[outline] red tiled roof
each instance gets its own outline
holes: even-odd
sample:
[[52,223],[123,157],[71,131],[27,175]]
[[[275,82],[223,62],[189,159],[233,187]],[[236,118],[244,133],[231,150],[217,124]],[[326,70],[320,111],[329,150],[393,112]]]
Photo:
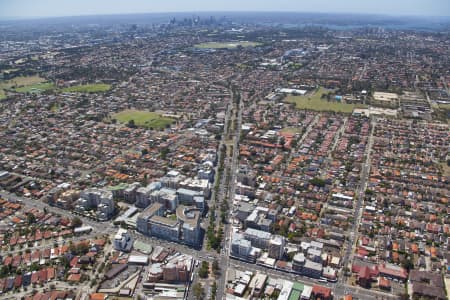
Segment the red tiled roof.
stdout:
[[400,267],[392,268],[389,267],[384,264],[382,264],[378,266],[379,273],[385,274],[391,276],[401,278],[406,280],[408,276],[408,272],[403,268]]
[[37,283],[39,279],[39,272],[33,272],[31,278],[31,283]]
[[370,273],[370,269],[366,266],[365,266],[361,268],[358,274],[358,277],[361,279],[365,279],[369,280],[371,278]]
[[90,300],[104,300],[106,297],[107,296],[103,293],[94,293],[90,295]]
[[312,291],[315,296],[320,295],[324,297],[325,298],[331,297],[331,289],[329,289],[329,288],[317,285],[313,285],[313,287]]
[[51,268],[48,268],[46,269],[47,273],[47,279],[50,280],[54,279],[55,277],[55,269],[50,267]]
[[378,283],[380,287],[390,287],[390,281],[387,279],[383,277],[379,277],[379,279]]
[[79,282],[81,278],[81,274],[70,274],[67,279],[68,281]]
[[77,265],[79,258],[80,257],[77,256],[73,257],[69,264],[72,268],[73,267]]

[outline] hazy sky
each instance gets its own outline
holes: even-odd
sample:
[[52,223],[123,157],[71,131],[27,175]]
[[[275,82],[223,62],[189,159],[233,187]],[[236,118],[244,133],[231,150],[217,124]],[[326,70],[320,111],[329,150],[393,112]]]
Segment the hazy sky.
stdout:
[[159,12],[181,12],[218,11],[292,11],[315,12],[362,13],[376,14],[405,15],[450,16],[450,0],[218,0],[98,0],[0,0],[0,18],[11,17],[32,17],[65,16],[103,14],[136,13]]

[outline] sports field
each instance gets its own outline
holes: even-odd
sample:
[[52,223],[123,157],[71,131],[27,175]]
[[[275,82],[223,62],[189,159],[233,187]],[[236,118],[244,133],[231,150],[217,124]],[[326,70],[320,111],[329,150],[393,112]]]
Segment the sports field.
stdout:
[[47,83],[41,83],[25,86],[14,89],[15,91],[20,93],[35,92],[41,92],[46,90],[50,90],[54,88],[55,87],[53,83],[45,82]]
[[248,47],[253,47],[258,46],[261,44],[256,42],[242,41],[237,41],[235,42],[210,42],[202,43],[195,45],[195,48],[206,49],[233,49],[239,47],[237,46]]
[[43,84],[47,80],[38,76],[20,76],[9,80],[4,81],[0,81],[0,99],[2,99],[6,98],[6,90],[13,90],[17,92],[25,92],[30,88],[34,86]]
[[81,85],[69,87],[61,89],[61,92],[65,92],[70,93],[70,92],[87,93],[92,93],[105,92],[110,90],[111,86],[112,85],[106,84],[87,84],[85,85]]
[[450,110],[450,104],[438,104],[438,108],[441,109]]
[[365,106],[359,105],[343,103],[334,100],[330,101],[321,98],[323,94],[326,94],[330,91],[323,88],[319,88],[316,92],[302,96],[298,96],[288,95],[285,100],[287,103],[296,103],[296,108],[317,111],[328,111],[346,113],[352,113],[354,108],[361,108]]
[[16,77],[12,79],[4,81],[0,81],[0,88],[3,89],[13,89],[30,86],[33,85],[42,83],[46,81],[45,79],[38,76],[29,76],[23,77],[25,76],[19,76],[21,77]]
[[159,129],[164,128],[168,125],[170,125],[175,121],[172,118],[164,117],[159,114],[154,112],[135,110],[125,110],[115,114],[110,118],[115,119],[119,122],[124,124],[128,124],[132,120],[134,121],[135,125],[141,127]]
[[286,128],[281,129],[281,133],[293,134],[300,133],[301,131],[301,129],[299,128],[290,127],[286,127]]

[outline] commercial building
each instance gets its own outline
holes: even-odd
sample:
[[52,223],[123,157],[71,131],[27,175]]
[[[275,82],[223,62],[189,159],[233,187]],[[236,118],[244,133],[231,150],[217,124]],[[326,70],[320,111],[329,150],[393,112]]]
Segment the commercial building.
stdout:
[[151,193],[161,188],[161,183],[159,182],[153,182],[145,187],[141,187],[136,190],[136,194],[135,199],[136,197],[136,202],[135,204],[137,207],[144,208],[150,205],[151,204],[150,197]]
[[130,184],[128,187],[124,189],[123,194],[124,200],[129,203],[135,203],[136,201],[136,196],[138,188],[141,186],[140,183],[137,182]]
[[177,221],[172,219],[160,216],[152,216],[149,221],[149,230],[147,233],[148,235],[158,237],[166,240],[175,242],[179,240],[179,236],[180,230],[179,225]]
[[206,208],[205,199],[203,196],[195,196],[194,199],[194,204],[202,213],[204,212]]
[[312,292],[312,288],[313,290],[312,286],[309,286],[305,285],[300,297],[301,300],[310,300],[311,298]]
[[207,200],[210,196],[211,191],[210,190],[211,183],[208,180],[204,179],[191,178],[187,178],[179,184],[179,188],[183,188],[196,191],[201,192]]
[[162,188],[159,190],[154,190],[150,195],[150,202],[153,203],[157,202],[162,204],[167,210],[174,211],[178,205],[178,202],[177,193],[175,189],[167,188]]
[[129,187],[129,185],[125,183],[120,183],[120,184],[113,186],[109,186],[108,189],[109,190],[112,192],[114,200],[115,199],[121,200],[124,199],[124,194],[125,190]]
[[195,205],[195,197],[200,196],[202,196],[202,192],[197,191],[183,188],[179,188],[176,192],[176,193],[178,197],[178,203],[185,205]]
[[167,283],[176,283],[187,282],[190,277],[190,271],[193,266],[193,260],[191,256],[183,255],[178,255],[171,258],[165,264],[159,263],[153,263],[149,269],[147,281],[150,282],[158,282],[163,281]]
[[180,183],[186,179],[187,178],[183,175],[182,175],[177,171],[171,171],[167,173],[166,176],[162,177],[160,180],[161,183],[163,188],[177,189],[180,187]]
[[191,246],[198,246],[200,243],[200,238],[201,234],[200,229],[200,216],[201,216],[200,212],[196,207],[180,205],[177,209],[176,212],[177,221],[180,223],[181,230],[179,240],[181,242]]
[[155,203],[138,216],[137,227],[138,231],[144,234],[161,238],[167,240],[186,244],[192,246],[199,246],[201,234],[200,227],[200,211],[195,207],[182,205],[177,207],[175,218],[166,217],[163,215],[164,211],[162,203]]
[[130,252],[132,248],[134,240],[133,239],[126,229],[120,228],[114,238],[113,245],[115,250],[123,252]]
[[232,238],[231,247],[231,256],[241,260],[247,261],[251,263],[255,263],[258,255],[260,253],[260,249],[254,247],[253,248],[251,242],[249,240],[245,239],[243,235],[238,233],[234,233]]
[[115,204],[113,200],[113,196],[111,191],[97,189],[93,188],[81,192],[80,197],[77,201],[75,207],[75,211],[83,214],[87,214],[91,210],[95,210],[95,215],[94,217],[102,221],[108,220],[113,216],[115,209]]
[[252,243],[252,246],[263,249],[268,249],[270,240],[272,235],[268,232],[255,229],[251,228],[247,228],[244,233],[244,237]]
[[292,268],[293,270],[299,273],[301,273],[303,270],[304,264],[305,266],[306,259],[303,253],[298,253],[293,257]]
[[133,265],[148,265],[149,261],[149,260],[148,256],[142,256],[134,255],[130,255],[128,259],[128,264]]
[[247,219],[247,217],[255,210],[255,206],[256,205],[245,202],[240,201],[237,205],[237,208],[235,212],[235,216],[238,220],[242,222]]
[[281,259],[284,255],[284,249],[286,242],[284,237],[275,235],[270,239],[268,251],[269,253],[269,257],[277,259]]
[[264,288],[268,278],[268,276],[264,274],[258,273],[252,278],[252,279],[249,284],[249,289],[250,287],[252,296],[256,297],[260,297],[264,291]]
[[213,166],[214,166],[213,162],[209,161],[205,161],[201,166],[198,172],[198,176],[197,174],[198,179],[202,179],[207,180],[210,182],[213,182],[214,180],[214,171]]
[[163,279],[166,282],[184,282],[188,280],[189,276],[188,277],[189,272],[185,264],[181,263],[175,264],[171,262],[168,263],[162,267]]
[[138,216],[137,223],[137,228],[138,232],[140,232],[144,234],[148,234],[149,230],[149,221],[151,217],[156,216],[162,216],[164,211],[164,208],[162,204],[158,203],[154,203],[146,209]]
[[304,274],[306,276],[314,278],[320,278],[322,274],[322,270],[323,268],[322,264],[318,263],[308,260],[307,259],[303,267],[302,274]]

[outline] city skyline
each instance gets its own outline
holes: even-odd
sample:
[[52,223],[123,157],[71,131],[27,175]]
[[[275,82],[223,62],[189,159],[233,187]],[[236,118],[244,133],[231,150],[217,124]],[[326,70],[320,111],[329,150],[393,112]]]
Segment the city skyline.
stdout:
[[430,1],[420,0],[406,1],[408,0],[392,1],[385,0],[377,1],[361,1],[351,0],[339,1],[319,0],[314,2],[304,1],[295,2],[284,0],[276,1],[268,0],[260,1],[252,0],[243,2],[234,0],[223,2],[214,2],[201,0],[189,1],[174,0],[156,3],[143,0],[131,0],[126,2],[98,0],[92,1],[83,0],[77,1],[64,1],[63,5],[61,1],[51,0],[36,1],[22,0],[1,0],[0,5],[0,19],[13,18],[36,18],[93,15],[176,12],[212,12],[255,11],[268,12],[272,11],[287,12],[345,13],[360,14],[399,15],[434,16],[450,16],[450,2],[443,0],[434,0]]

